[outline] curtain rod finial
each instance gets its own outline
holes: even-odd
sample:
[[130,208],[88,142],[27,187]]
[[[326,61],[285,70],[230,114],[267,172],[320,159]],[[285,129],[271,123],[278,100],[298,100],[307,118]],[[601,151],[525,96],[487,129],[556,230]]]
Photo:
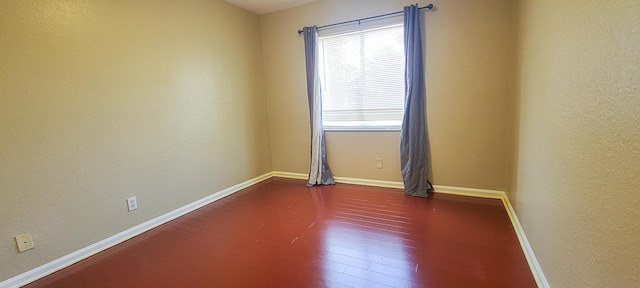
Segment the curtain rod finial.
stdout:
[[425,7],[428,9],[432,9],[433,8],[433,4],[429,4]]
[[303,30],[298,30],[298,33],[299,35],[303,33]]

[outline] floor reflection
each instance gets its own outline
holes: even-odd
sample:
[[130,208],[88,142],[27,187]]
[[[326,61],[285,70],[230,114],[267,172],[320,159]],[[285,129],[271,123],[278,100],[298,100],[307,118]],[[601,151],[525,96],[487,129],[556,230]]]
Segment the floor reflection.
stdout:
[[339,184],[334,186],[306,187],[304,181],[273,178],[233,194],[33,283],[29,287],[316,287],[536,287],[514,230],[500,200],[437,194],[428,199],[405,196],[402,190]]
[[310,188],[317,213],[320,219],[322,260],[325,285],[331,287],[338,283],[356,287],[376,287],[382,284],[394,287],[418,287],[416,273],[419,265],[411,258],[411,250],[416,245],[410,238],[411,222],[409,216],[389,208],[389,203],[374,201],[366,196],[358,193],[347,194],[316,187]]

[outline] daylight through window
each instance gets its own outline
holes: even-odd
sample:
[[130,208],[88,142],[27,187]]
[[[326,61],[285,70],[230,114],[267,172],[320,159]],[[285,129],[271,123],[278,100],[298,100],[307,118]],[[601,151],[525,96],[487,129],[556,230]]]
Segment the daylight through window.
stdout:
[[401,24],[386,27],[319,38],[320,58],[320,75],[323,88],[323,123],[326,130],[399,130],[402,122],[404,106],[404,50],[403,27]]

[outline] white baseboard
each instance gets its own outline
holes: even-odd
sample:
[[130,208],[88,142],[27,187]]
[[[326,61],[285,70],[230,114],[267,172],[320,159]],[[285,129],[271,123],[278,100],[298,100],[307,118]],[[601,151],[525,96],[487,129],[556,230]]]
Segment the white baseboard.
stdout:
[[[398,188],[402,189],[404,186],[402,182],[390,181],[378,180],[357,178],[343,177],[333,176],[336,183],[350,184],[370,186],[392,188]],[[272,176],[287,178],[308,180],[308,174],[291,172],[274,171]]]
[[350,184],[370,186],[390,188],[404,189],[404,185],[402,182],[390,181],[379,180],[367,179],[356,178],[342,177],[334,177],[335,181],[338,183]]
[[308,178],[308,174],[299,173],[289,172],[277,171],[273,171],[273,175],[274,177],[278,177],[294,179],[300,179],[307,180]]
[[0,282],[0,287],[19,287],[25,285],[69,266],[109,248],[186,214],[245,188],[272,177],[274,172],[270,172],[254,178],[222,190],[172,211],[138,225],[98,242],[64,256],[21,274]]
[[437,193],[451,194],[456,195],[478,197],[484,198],[501,199],[507,196],[504,191],[483,189],[472,188],[458,187],[438,185],[434,185],[434,188]]
[[538,287],[549,288],[550,286],[544,274],[529,242],[513,208],[506,194],[502,199],[503,203],[512,223],[525,256]]
[[[439,193],[469,196],[498,199],[502,199],[506,193],[502,191],[481,189],[456,187],[439,185],[434,185],[435,191]],[[339,183],[360,185],[380,187],[404,189],[404,183],[399,181],[391,181],[344,177],[334,176],[335,181]],[[298,173],[292,172],[274,171],[272,176],[295,179],[308,179],[308,174]]]

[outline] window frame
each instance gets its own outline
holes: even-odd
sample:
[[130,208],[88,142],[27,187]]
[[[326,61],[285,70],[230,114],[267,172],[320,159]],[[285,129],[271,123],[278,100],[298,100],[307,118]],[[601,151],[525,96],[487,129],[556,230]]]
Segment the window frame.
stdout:
[[[325,131],[340,132],[374,132],[378,131],[385,132],[396,132],[401,130],[406,103],[405,94],[403,91],[402,98],[402,112],[403,116],[398,124],[394,124],[374,123],[377,121],[361,121],[363,125],[326,125],[328,124],[323,114],[323,126]],[[360,34],[372,31],[394,28],[398,28],[404,31],[402,22],[393,21],[394,22],[358,29],[346,30],[320,35],[318,39],[319,45],[319,70],[323,100],[326,93],[324,71],[324,47],[322,43],[324,39],[343,36],[353,34]],[[404,68],[406,58],[404,46],[404,39],[401,39],[403,60],[402,58],[401,62]],[[404,73],[402,73],[401,78],[403,79],[400,85],[404,91]],[[325,113],[323,102],[323,109],[322,113]],[[338,123],[340,121],[334,121]]]

